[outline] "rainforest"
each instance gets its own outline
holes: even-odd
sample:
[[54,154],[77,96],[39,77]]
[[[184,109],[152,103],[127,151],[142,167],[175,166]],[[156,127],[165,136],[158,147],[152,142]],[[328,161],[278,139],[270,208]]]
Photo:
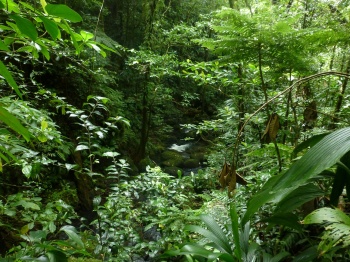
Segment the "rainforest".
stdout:
[[201,262],[217,261],[238,262],[273,262],[350,261],[350,93],[347,86],[350,76],[350,0],[26,0],[0,0],[0,262],[43,261],[51,262],[80,261],[155,262],[178,261]]

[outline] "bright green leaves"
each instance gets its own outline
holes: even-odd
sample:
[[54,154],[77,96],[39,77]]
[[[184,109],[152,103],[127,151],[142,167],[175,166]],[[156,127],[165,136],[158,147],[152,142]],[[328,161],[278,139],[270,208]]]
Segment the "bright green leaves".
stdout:
[[60,32],[58,27],[56,23],[56,22],[53,21],[43,16],[38,17],[40,18],[44,25],[45,29],[49,34],[52,38],[52,39],[57,40],[55,39],[60,38]]
[[49,15],[55,16],[61,18],[68,20],[72,22],[80,22],[82,21],[82,17],[76,12],[67,6],[66,5],[58,4],[47,4],[45,7],[45,9]]
[[12,0],[0,0],[1,6],[0,8],[4,8],[6,10],[11,13],[11,12],[18,13],[20,12],[19,6]]
[[22,34],[27,35],[30,39],[34,41],[37,39],[38,35],[36,28],[31,21],[27,19],[17,15],[10,15],[10,19],[11,18],[15,21],[18,28]]
[[2,41],[0,39],[0,50],[1,50],[9,52],[10,50],[6,44]]

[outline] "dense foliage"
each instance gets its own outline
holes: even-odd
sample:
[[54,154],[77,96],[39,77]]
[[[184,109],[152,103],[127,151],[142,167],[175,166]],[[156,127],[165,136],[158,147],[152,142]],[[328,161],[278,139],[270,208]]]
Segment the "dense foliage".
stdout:
[[281,261],[350,261],[350,221],[349,217],[350,171],[350,130],[347,117],[349,109],[347,84],[350,77],[349,34],[349,1],[223,1],[142,0],[26,1],[0,0],[0,91],[0,261]]

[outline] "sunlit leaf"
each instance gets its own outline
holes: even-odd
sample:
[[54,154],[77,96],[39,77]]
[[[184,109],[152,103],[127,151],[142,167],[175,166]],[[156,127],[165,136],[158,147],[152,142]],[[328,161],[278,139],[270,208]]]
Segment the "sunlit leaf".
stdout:
[[9,51],[10,51],[8,47],[4,42],[0,40],[0,50]]
[[82,17],[76,12],[67,6],[66,5],[58,4],[47,4],[45,7],[45,9],[49,15],[55,16],[61,18],[66,19],[72,22],[80,22],[82,21]]
[[64,226],[59,230],[65,232],[68,236],[76,245],[79,249],[83,249],[84,248],[84,244],[80,237],[77,233],[75,227],[66,225],[68,226]]
[[29,178],[31,174],[32,170],[32,166],[31,165],[27,165],[22,168],[22,172],[25,176]]
[[44,11],[46,11],[45,8],[47,4],[45,0],[40,0],[40,2],[42,6]]
[[6,8],[8,12],[20,13],[18,12],[20,12],[20,8],[19,8],[18,4],[17,4],[12,0],[1,0],[0,2],[1,2],[3,6],[2,8]]
[[83,30],[82,31],[81,29],[80,34],[82,37],[84,41],[90,40],[90,39],[94,38],[94,34],[91,33]]
[[84,145],[78,145],[75,150],[76,151],[88,150],[90,148],[88,146]]
[[52,38],[54,40],[55,40],[60,37],[60,32],[58,27],[56,23],[53,21],[43,16],[38,17],[43,21],[45,29],[49,34]]
[[121,154],[117,153],[118,152],[106,152],[102,154],[104,155],[102,156],[111,157],[115,157]]

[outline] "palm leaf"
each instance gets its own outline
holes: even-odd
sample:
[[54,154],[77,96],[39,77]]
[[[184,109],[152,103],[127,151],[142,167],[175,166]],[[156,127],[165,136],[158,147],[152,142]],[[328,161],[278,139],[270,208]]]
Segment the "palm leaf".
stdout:
[[240,235],[239,233],[240,229],[239,225],[238,216],[234,203],[231,203],[230,206],[230,210],[231,226],[232,227],[231,229],[232,231],[235,244],[235,254],[238,258],[240,261],[242,257],[242,254],[240,242]]
[[201,219],[206,225],[211,232],[224,244],[223,246],[225,249],[227,253],[232,253],[232,250],[228,239],[226,235],[220,227],[212,217],[208,215],[203,215],[203,213],[200,217]]
[[325,231],[326,231],[322,237],[322,240],[320,244],[320,247],[324,246],[326,250],[329,249],[333,246],[340,244],[344,247],[350,246],[350,219],[345,213],[338,209],[322,208],[317,210],[306,216],[304,220],[304,224],[321,224],[325,226]]
[[241,222],[244,225],[250,218],[260,207],[269,202],[280,202],[285,196],[289,194],[294,190],[307,183],[307,181],[321,173],[321,172],[337,163],[343,155],[349,151],[350,147],[350,128],[348,127],[336,131],[326,136],[306,153],[303,157],[293,164],[288,171],[283,174],[274,177],[268,181],[258,194],[257,194],[249,201],[247,210]]
[[216,236],[212,231],[205,229],[199,226],[193,225],[187,225],[186,227],[185,225],[185,230],[189,230],[197,233],[205,237],[209,240],[212,241],[213,247],[214,247],[220,251],[223,252],[230,253],[231,247],[230,249],[229,243],[224,241]]

